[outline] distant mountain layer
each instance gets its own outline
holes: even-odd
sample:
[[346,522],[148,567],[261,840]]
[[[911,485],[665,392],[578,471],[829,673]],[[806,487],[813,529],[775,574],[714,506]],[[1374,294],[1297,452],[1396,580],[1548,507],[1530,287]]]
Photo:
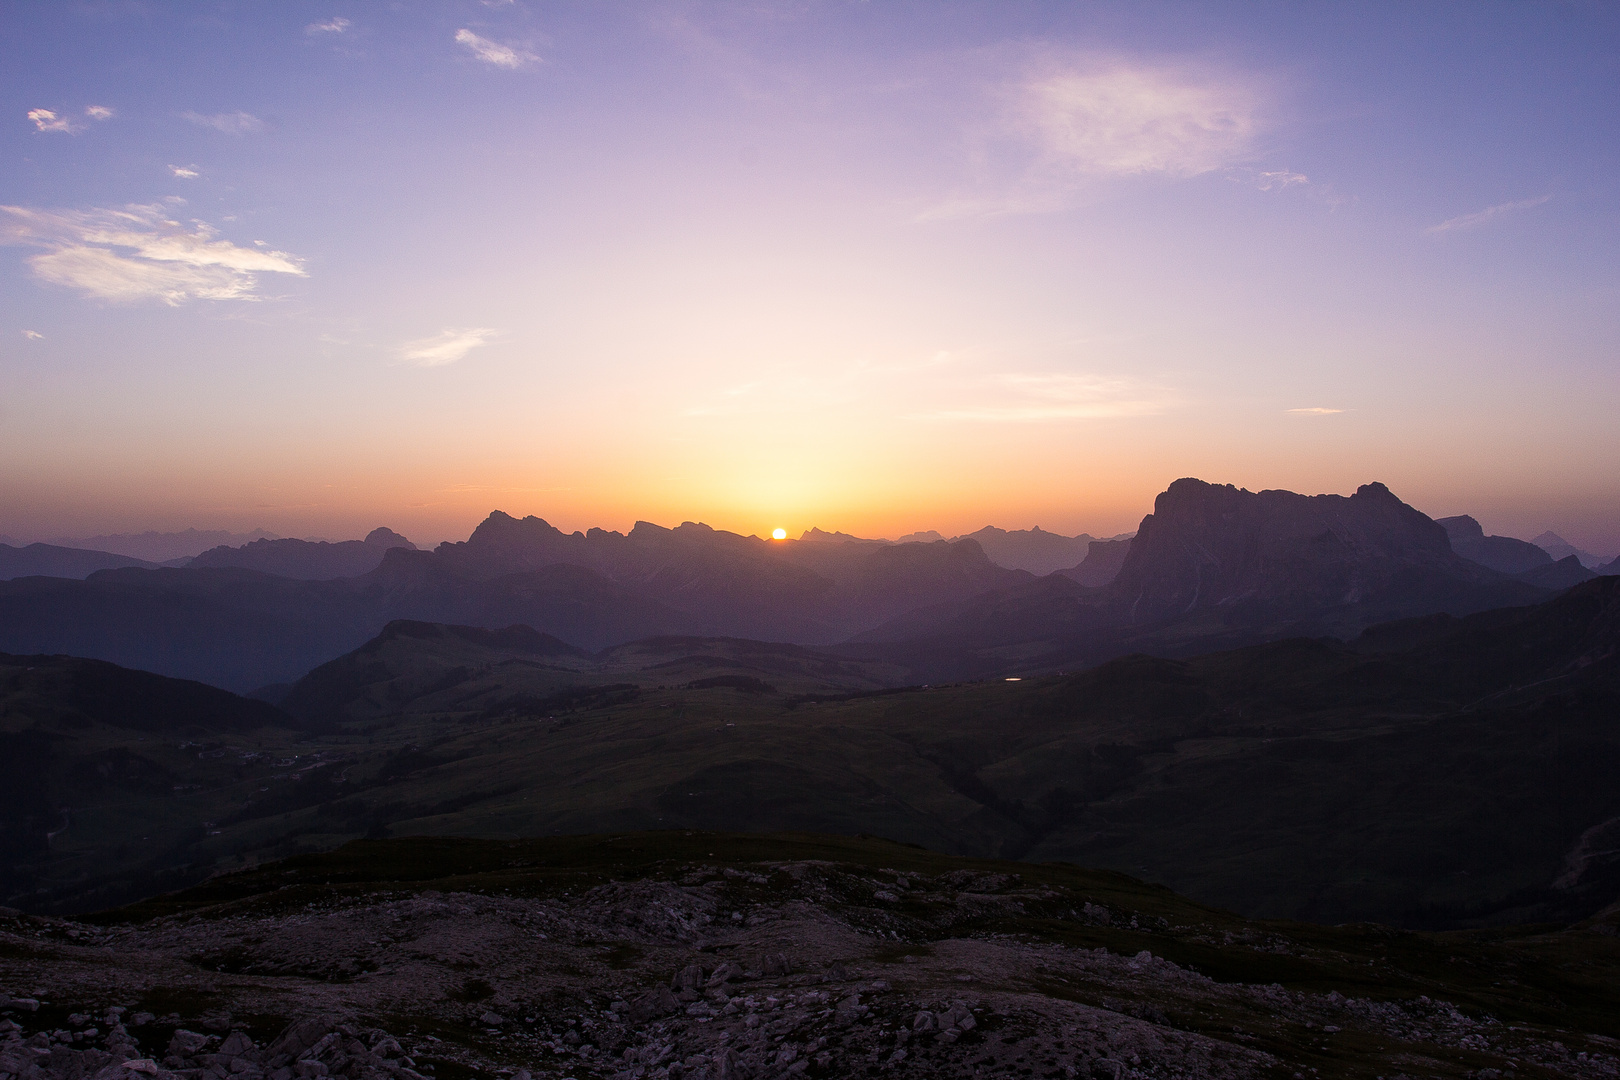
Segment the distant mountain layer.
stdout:
[[1463,557],[1503,573],[1516,574],[1539,569],[1553,564],[1555,560],[1550,554],[1534,544],[1508,537],[1485,535],[1479,523],[1472,516],[1463,515],[1441,519],[1437,521],[1446,531],[1453,550]]
[[328,580],[361,576],[377,569],[388,550],[396,548],[416,550],[415,545],[399,534],[387,528],[377,528],[362,541],[328,542],[288,539],[260,539],[239,547],[219,546],[199,554],[189,565],[199,568],[238,567],[301,580]]
[[99,570],[126,567],[156,568],[156,564],[138,559],[106,552],[35,543],[19,547],[0,544],[0,581],[37,576],[82,579]]
[[1086,557],[1079,565],[1059,571],[1062,575],[1088,587],[1101,587],[1110,583],[1119,573],[1129,552],[1132,541],[1128,540],[1097,540],[1090,543]]
[[[988,526],[975,532],[949,539],[933,530],[908,534],[893,542],[899,544],[949,542],[966,539],[977,543],[993,563],[1004,568],[1021,570],[1040,576],[1076,568],[1087,556],[1094,538],[1084,533],[1071,537],[1045,531],[1038,527],[1027,530],[1008,530]],[[830,533],[814,528],[803,532],[800,542],[879,544],[890,543],[883,540],[868,540],[838,532]],[[1129,537],[1114,537],[1115,542]]]
[[1590,569],[1595,569],[1605,561],[1600,557],[1575,547],[1550,530],[1534,538],[1533,543],[1544,550],[1555,560],[1561,560],[1572,555],[1578,558],[1582,565]]
[[[1505,575],[1454,554],[1444,529],[1375,483],[1348,497],[1258,492],[1180,479],[1161,495],[1129,546],[1091,546],[1069,573],[1041,576],[996,565],[975,539],[896,544],[761,540],[689,522],[671,530],[641,521],[627,534],[602,530],[564,533],[543,520],[492,513],[466,541],[419,552],[387,532],[348,545],[273,540],[209,553],[182,570],[104,569],[81,582],[41,579],[0,583],[0,650],[80,654],[245,691],[294,680],[312,668],[360,646],[394,619],[493,627],[523,624],[587,651],[655,635],[748,638],[838,649],[851,658],[900,665],[921,683],[1006,672],[1073,669],[1136,650],[1176,656],[1303,633],[1348,636],[1377,621],[1436,612],[1462,613],[1541,600],[1566,580],[1555,566],[1548,587]],[[357,576],[337,576],[351,557],[376,567]]]
[[110,552],[157,563],[167,563],[193,557],[208,549],[224,545],[239,545],[262,539],[278,539],[276,535],[259,528],[241,535],[224,530],[201,530],[190,528],[179,532],[165,532],[149,531],[137,534],[116,534],[77,538],[49,539],[51,544]]

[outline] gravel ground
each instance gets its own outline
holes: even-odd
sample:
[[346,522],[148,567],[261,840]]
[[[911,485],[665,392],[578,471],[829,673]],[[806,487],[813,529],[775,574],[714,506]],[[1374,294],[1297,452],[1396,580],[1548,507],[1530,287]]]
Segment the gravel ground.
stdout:
[[[797,1076],[1211,1078],[1620,1076],[1620,1045],[1597,1036],[1563,1037],[1471,1016],[1437,999],[1380,1001],[1213,980],[1144,950],[1128,956],[984,930],[998,916],[1053,902],[1053,895],[1005,875],[918,876],[803,861],[739,869],[687,868],[658,880],[616,883],[539,899],[451,892],[381,892],[277,910],[248,906],[110,928],[10,913],[0,916],[0,1080],[293,1079],[442,1080],[620,1077],[629,1080],[757,1080]],[[1122,921],[1136,916],[1087,903],[1068,912],[1075,920]]]

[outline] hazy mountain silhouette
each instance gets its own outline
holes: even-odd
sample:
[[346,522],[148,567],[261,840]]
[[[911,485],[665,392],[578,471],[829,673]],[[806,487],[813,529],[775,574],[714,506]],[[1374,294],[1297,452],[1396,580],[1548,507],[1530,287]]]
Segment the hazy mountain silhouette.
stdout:
[[887,540],[862,538],[838,531],[829,532],[813,527],[802,532],[799,538],[800,542],[809,543],[841,543],[850,542],[864,544],[883,545],[891,542]]
[[157,568],[155,563],[100,550],[89,550],[38,543],[18,547],[0,543],[0,580],[38,576],[83,579],[98,570],[127,567]]
[[1070,537],[1042,530],[1038,526],[1029,530],[1010,531],[988,526],[973,533],[967,534],[957,539],[972,539],[978,543],[993,563],[1006,568],[1024,570],[1039,576],[1074,567],[1087,557],[1088,549],[1094,538],[1087,534]]
[[1549,530],[1534,538],[1533,543],[1544,550],[1555,560],[1561,560],[1571,555],[1577,556],[1582,565],[1590,569],[1603,564],[1604,560],[1600,557],[1575,547],[1553,532]]
[[1131,539],[1093,540],[1083,561],[1075,566],[1059,571],[1064,576],[1088,587],[1100,587],[1108,584],[1118,575],[1130,550]]
[[1556,562],[1514,575],[1516,579],[1539,587],[1557,590],[1565,589],[1597,577],[1598,573],[1583,566],[1577,556],[1570,555]]
[[1529,542],[1501,536],[1486,536],[1477,520],[1466,514],[1436,520],[1446,531],[1454,551],[1461,556],[1503,573],[1518,574],[1552,565],[1556,561],[1547,552]]
[[227,530],[203,530],[189,528],[178,532],[147,531],[139,534],[114,534],[80,538],[59,538],[46,541],[56,545],[106,551],[165,565],[173,565],[221,545],[240,545],[263,539],[280,539],[276,534],[258,528],[246,533],[233,533]]
[[218,546],[200,554],[188,565],[199,568],[237,567],[302,580],[327,580],[360,576],[378,568],[388,550],[399,548],[416,550],[415,545],[399,534],[387,528],[376,528],[362,541],[329,542],[292,539],[260,539],[238,547]]

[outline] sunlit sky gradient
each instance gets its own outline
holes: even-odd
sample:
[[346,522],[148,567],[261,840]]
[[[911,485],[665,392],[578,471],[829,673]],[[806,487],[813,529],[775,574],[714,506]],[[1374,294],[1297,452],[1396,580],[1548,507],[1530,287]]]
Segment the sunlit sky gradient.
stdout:
[[1596,3],[1346,4],[812,3],[4,3],[0,42],[0,532],[24,538],[194,526],[347,537],[384,523],[422,542],[463,537],[493,507],[575,528],[694,519],[752,534],[817,526],[871,535],[998,525],[1108,534],[1132,528],[1167,482],[1184,474],[1247,486],[1345,492],[1376,478],[1432,516],[1471,512],[1492,532],[1529,537],[1549,528],[1600,554],[1620,550],[1620,7]]

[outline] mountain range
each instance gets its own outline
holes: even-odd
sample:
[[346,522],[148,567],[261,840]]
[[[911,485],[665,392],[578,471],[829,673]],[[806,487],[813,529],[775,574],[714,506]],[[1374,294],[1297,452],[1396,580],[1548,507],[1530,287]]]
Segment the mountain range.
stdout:
[[[291,682],[317,665],[360,646],[395,618],[496,628],[522,623],[586,651],[657,635],[749,638],[814,646],[905,671],[904,682],[1071,669],[1135,651],[1178,656],[1305,633],[1350,636],[1369,624],[1406,616],[1533,603],[1588,576],[1576,563],[1549,563],[1512,575],[1458,555],[1446,530],[1375,483],[1348,497],[1255,492],[1188,479],[1172,483],[1131,540],[1087,541],[1084,559],[1045,577],[996,564],[977,538],[887,544],[821,533],[796,541],[767,541],[688,522],[672,529],[641,522],[627,533],[601,530],[565,533],[539,518],[492,513],[466,540],[423,552],[389,529],[343,544],[273,539],[213,549],[183,568],[125,566],[95,571],[82,581],[36,576],[0,582],[0,650],[92,657],[242,691]],[[1070,558],[1053,533],[980,533],[987,542],[1043,545]]]
[[261,538],[237,547],[221,545],[200,553],[186,565],[197,568],[238,567],[301,580],[327,580],[359,576],[375,570],[381,563],[387,551],[397,548],[416,550],[416,546],[400,534],[386,528],[376,528],[361,541],[332,542],[274,538]]

